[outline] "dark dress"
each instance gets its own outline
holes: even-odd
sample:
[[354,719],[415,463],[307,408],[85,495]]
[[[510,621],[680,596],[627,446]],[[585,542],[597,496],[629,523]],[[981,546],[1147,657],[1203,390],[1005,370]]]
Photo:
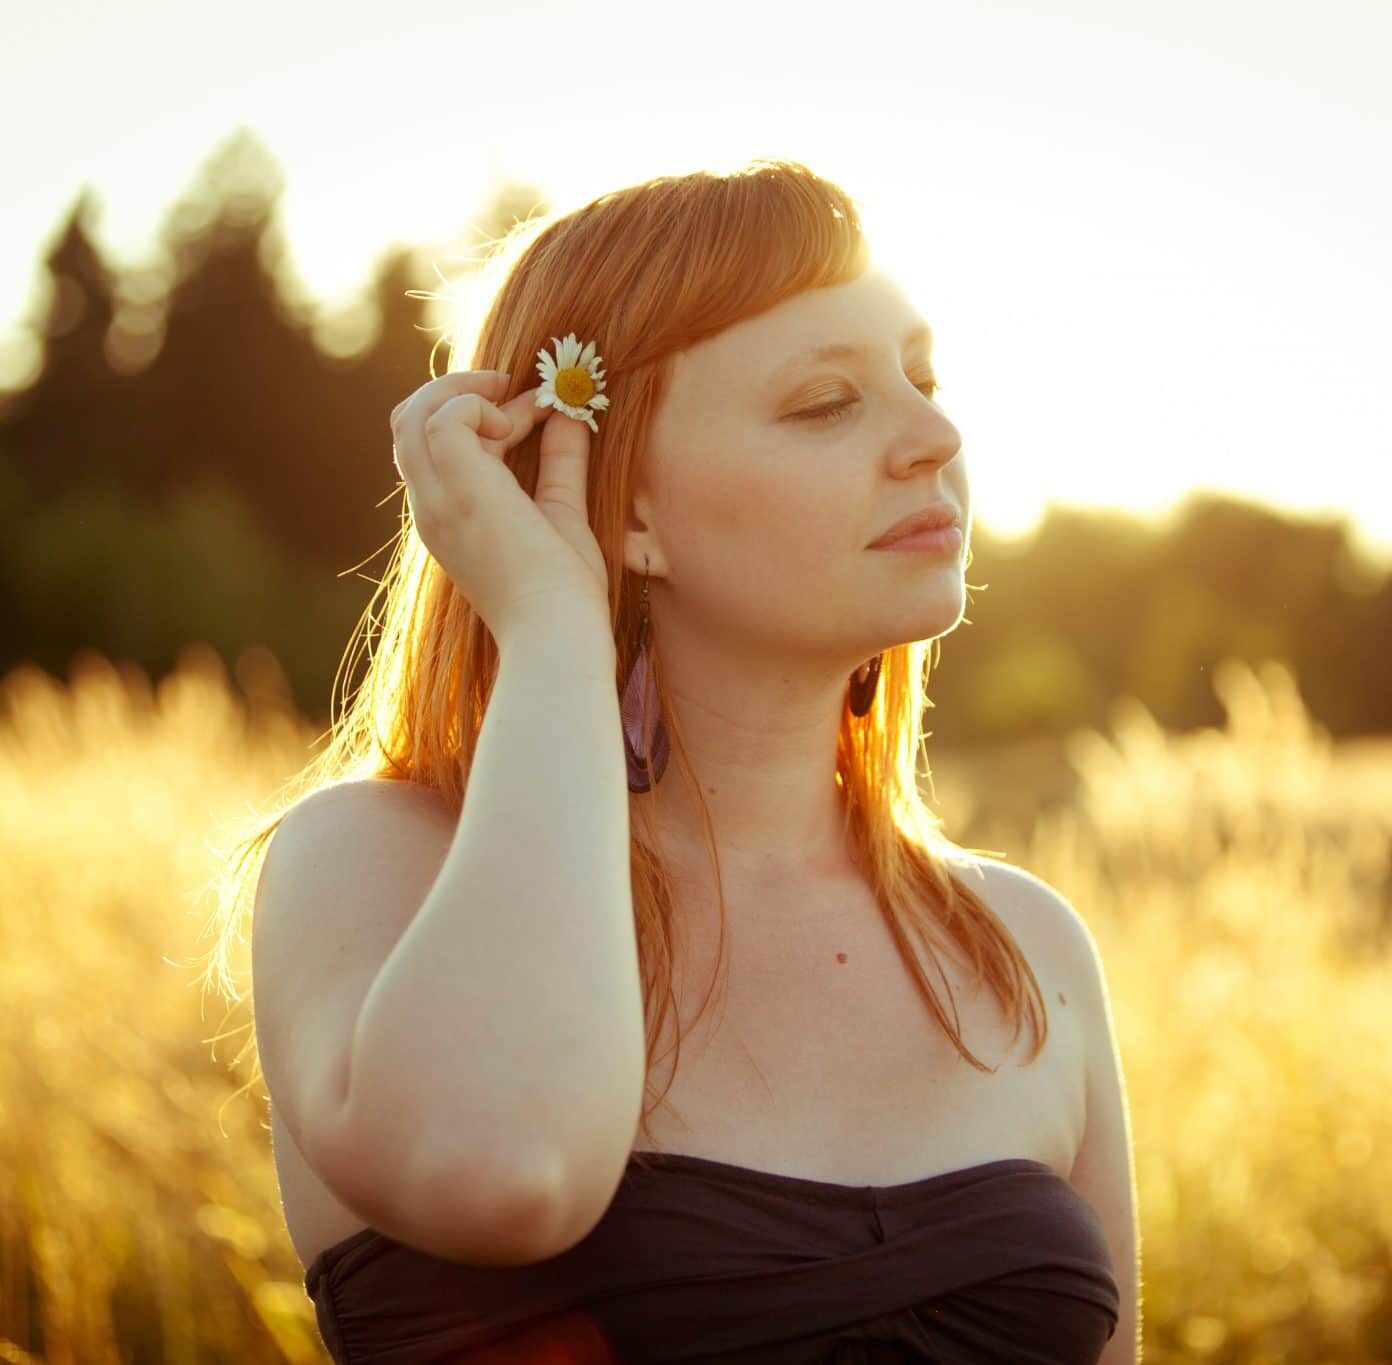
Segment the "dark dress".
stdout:
[[859,1365],[915,1361],[943,1365],[1094,1365],[1118,1323],[1119,1295],[1105,1234],[1093,1206],[1047,1164],[1023,1157],[1001,1159],[895,1186],[851,1186],[789,1176],[687,1155],[645,1152],[646,1170],[631,1159],[614,1199],[589,1236],[558,1256],[524,1266],[482,1269],[438,1258],[365,1228],[316,1255],[304,1278],[324,1342],[336,1362],[586,1365],[673,1362]]

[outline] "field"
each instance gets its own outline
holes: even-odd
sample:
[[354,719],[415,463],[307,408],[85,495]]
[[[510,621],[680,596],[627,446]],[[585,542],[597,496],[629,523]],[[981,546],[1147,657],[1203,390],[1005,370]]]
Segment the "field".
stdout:
[[[1132,1109],[1142,1236],[1146,1362],[1367,1362],[1392,1360],[1392,969],[1392,741],[1333,743],[1302,707],[1296,683],[1282,666],[1227,663],[1214,676],[1228,718],[1222,729],[1170,736],[1134,700],[1117,703],[1109,730],[987,751],[931,753],[934,797],[951,838],[1025,866],[1067,895],[1093,928],[1105,961]],[[0,680],[0,1159],[0,1346],[2,1362],[307,1362],[325,1359],[280,1212],[262,1095],[229,1060],[244,1041],[250,1013],[201,994],[189,965],[206,949],[207,887],[223,832],[308,757],[320,730],[286,707],[274,663],[261,652],[242,656],[234,684],[211,650],[191,647],[159,684],[87,653],[64,681],[24,668]]]

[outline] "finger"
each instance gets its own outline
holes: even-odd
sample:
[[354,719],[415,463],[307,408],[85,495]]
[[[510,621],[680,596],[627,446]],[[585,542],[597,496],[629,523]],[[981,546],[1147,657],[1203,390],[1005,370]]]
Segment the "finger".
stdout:
[[591,435],[588,424],[549,407],[542,410],[547,416],[540,442],[539,465],[535,501],[564,507],[587,520],[587,469]]
[[501,453],[519,443],[545,422],[555,410],[550,407],[537,407],[536,398],[541,389],[541,385],[537,385],[520,393],[501,405],[500,409],[511,421],[511,430],[498,442],[489,443],[499,447],[494,453]]
[[501,372],[494,370],[466,370],[447,372],[421,385],[393,408],[389,420],[394,423],[400,414],[413,402],[425,410],[422,420],[450,399],[467,392],[477,392],[490,398],[497,397],[500,391],[504,391],[508,381],[502,378]]
[[494,453],[485,447],[499,447],[512,430],[512,421],[498,406],[477,393],[471,392],[449,399],[426,420],[425,427],[427,449],[437,475],[446,483],[457,474],[459,458],[474,458],[475,452]]
[[495,370],[450,371],[420,386],[393,410],[391,421],[398,468],[403,470],[403,477],[415,478],[422,486],[422,497],[437,494],[439,490],[438,472],[426,438],[425,425],[441,407],[455,398],[472,393],[481,396],[493,393],[505,383]]

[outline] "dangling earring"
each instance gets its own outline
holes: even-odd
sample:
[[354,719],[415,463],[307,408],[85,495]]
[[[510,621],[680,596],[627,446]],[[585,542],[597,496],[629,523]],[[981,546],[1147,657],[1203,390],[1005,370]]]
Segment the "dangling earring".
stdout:
[[647,556],[642,592],[642,616],[639,630],[637,654],[623,690],[620,706],[629,791],[646,792],[662,778],[669,755],[669,744],[647,652],[649,619]]
[[870,709],[877,689],[883,654],[877,654],[874,659],[853,672],[851,676],[849,691],[849,702],[852,713],[857,716],[864,716]]

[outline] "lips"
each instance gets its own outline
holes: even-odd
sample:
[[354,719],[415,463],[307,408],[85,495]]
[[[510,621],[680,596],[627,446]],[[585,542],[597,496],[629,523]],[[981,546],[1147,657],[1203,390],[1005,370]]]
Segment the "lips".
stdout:
[[867,548],[880,548],[904,537],[921,531],[939,529],[960,524],[960,512],[951,503],[937,502],[924,507],[895,523]]

